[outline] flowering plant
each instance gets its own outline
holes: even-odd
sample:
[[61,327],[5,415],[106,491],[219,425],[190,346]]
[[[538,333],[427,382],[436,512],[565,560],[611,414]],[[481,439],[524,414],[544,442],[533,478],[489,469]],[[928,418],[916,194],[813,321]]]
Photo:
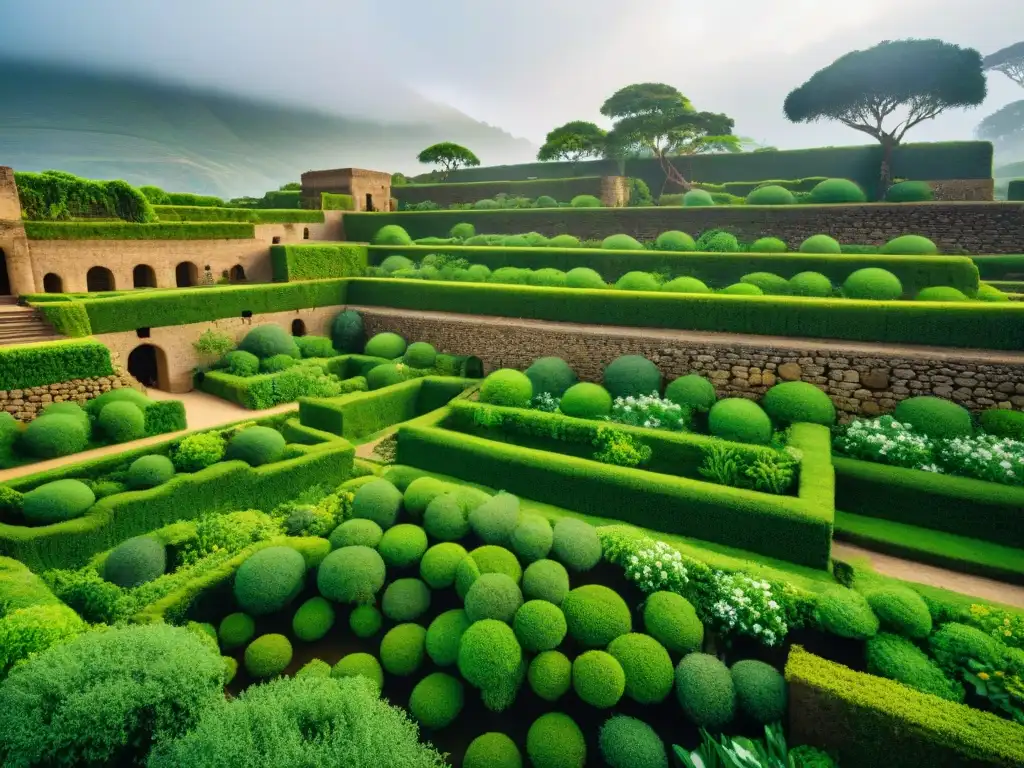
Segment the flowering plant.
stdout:
[[556,413],[559,411],[560,399],[547,392],[543,392],[534,396],[531,401],[530,408],[534,410],[551,413]]
[[732,635],[745,635],[758,640],[768,647],[781,644],[788,630],[782,598],[776,594],[776,588],[769,582],[738,573],[732,574],[716,570],[713,574],[713,590],[718,598],[710,605],[709,617],[711,625],[721,634],[727,638]]
[[675,431],[685,431],[689,429],[691,422],[690,410],[668,400],[660,398],[655,392],[649,395],[618,397],[614,400],[609,420],[622,424]]
[[1012,439],[984,434],[939,441],[935,455],[936,462],[944,472],[1011,485],[1024,485],[1024,443]]
[[913,469],[923,469],[933,462],[933,444],[930,438],[914,433],[910,425],[896,421],[892,416],[884,416],[873,420],[855,419],[846,426],[839,427],[832,446],[840,453],[854,458]]
[[982,604],[971,604],[970,609],[970,622],[975,626],[1001,641],[1008,646],[1016,648],[1024,648],[1024,617]]
[[666,543],[645,537],[636,541],[632,553],[627,556],[622,564],[627,578],[632,581],[645,593],[663,590],[680,591],[689,581],[687,569],[684,564],[682,555]]

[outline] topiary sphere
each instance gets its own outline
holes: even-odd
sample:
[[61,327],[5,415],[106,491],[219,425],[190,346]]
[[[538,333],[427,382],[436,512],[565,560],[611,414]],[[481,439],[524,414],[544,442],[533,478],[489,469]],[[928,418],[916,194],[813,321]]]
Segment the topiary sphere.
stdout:
[[441,589],[451,586],[454,582],[456,571],[459,564],[467,555],[465,548],[455,542],[443,542],[428,548],[420,561],[420,576],[433,590]]
[[260,371],[264,373],[275,373],[283,371],[297,364],[297,359],[285,354],[279,354],[263,359],[260,364]]
[[571,688],[572,674],[572,663],[563,653],[553,650],[540,652],[530,663],[527,673],[527,679],[531,689],[541,698],[550,702],[558,700]]
[[751,284],[759,288],[763,294],[770,295],[788,295],[789,289],[789,280],[773,273],[765,272],[756,272],[747,274],[741,277],[741,283]]
[[695,250],[695,242],[693,238],[686,233],[681,231],[672,230],[661,233],[656,239],[654,245],[654,250],[664,251],[691,252]]
[[464,601],[466,614],[472,622],[484,619],[494,619],[508,623],[512,622],[518,609],[523,605],[523,597],[519,585],[504,573],[482,573],[473,582],[466,593]]
[[584,267],[576,267],[566,272],[566,286],[570,288],[579,289],[605,289],[607,286],[602,276],[596,271],[590,268]]
[[603,384],[613,398],[632,396],[636,397],[660,392],[662,381],[661,372],[655,364],[643,356],[635,355],[619,356],[605,368],[603,376]]
[[903,181],[890,186],[886,193],[885,198],[887,202],[896,203],[921,202],[934,200],[934,191],[928,183],[923,181]]
[[259,372],[260,364],[259,358],[250,352],[236,349],[226,354],[223,359],[223,365],[227,372],[232,375],[244,377],[254,376]]
[[312,597],[303,603],[295,613],[292,624],[293,633],[297,639],[307,642],[313,642],[324,637],[333,626],[335,621],[335,612],[333,607],[328,601],[321,597]]
[[991,408],[980,413],[979,420],[981,428],[988,434],[1005,437],[1024,442],[1024,412],[1000,408]]
[[514,741],[503,733],[489,732],[475,738],[469,745],[464,755],[462,763],[463,768],[522,768],[523,764],[520,752]]
[[332,550],[350,546],[365,546],[375,549],[383,537],[383,531],[378,524],[370,520],[360,519],[352,519],[344,522],[338,526],[330,533],[329,540]]
[[420,369],[429,369],[433,367],[435,363],[437,355],[436,349],[430,344],[425,342],[414,342],[407,347],[404,354],[403,360],[405,364],[413,368]]
[[867,198],[863,190],[854,182],[847,179],[831,178],[818,183],[811,191],[809,195],[809,202],[817,204],[861,203],[866,202]]
[[802,253],[815,254],[839,254],[842,252],[839,242],[830,236],[822,234],[818,234],[808,238],[801,243],[799,250]]
[[771,254],[784,253],[788,250],[785,242],[779,238],[771,237],[764,237],[754,241],[749,248],[750,252]]
[[446,493],[433,499],[427,506],[423,519],[423,526],[430,537],[445,542],[455,541],[464,537],[470,530],[467,511],[454,493]]
[[664,292],[698,294],[711,293],[711,289],[704,283],[696,278],[683,276],[676,278],[666,283],[661,287]]
[[430,590],[424,582],[415,578],[404,578],[396,580],[389,584],[384,593],[381,604],[383,615],[396,622],[407,622],[416,620],[429,610],[431,599]]
[[384,673],[380,662],[371,654],[363,652],[349,653],[340,659],[331,670],[331,677],[338,679],[350,677],[362,677],[372,682],[379,691],[383,689]]
[[510,541],[512,548],[523,562],[530,563],[546,558],[553,545],[553,530],[549,521],[540,514],[530,514],[522,517],[513,531]]
[[386,225],[377,230],[372,239],[372,244],[377,245],[382,245],[401,246],[412,245],[413,241],[404,228],[397,225]]
[[547,247],[556,248],[576,248],[580,247],[580,240],[574,236],[567,234],[559,234],[549,239],[547,243]]
[[815,617],[819,629],[841,637],[861,640],[873,637],[879,630],[879,621],[862,593],[849,589],[836,588],[827,592],[818,599]]
[[843,293],[847,298],[873,300],[897,300],[903,296],[903,287],[898,277],[889,271],[879,268],[862,268],[849,275],[843,285]]
[[965,302],[971,300],[965,294],[955,288],[944,286],[930,286],[923,289],[915,296],[915,300],[920,301],[961,302]]
[[526,370],[525,375],[531,380],[533,394],[547,393],[559,398],[572,386],[578,382],[577,376],[569,365],[559,357],[544,357],[536,359]]
[[916,235],[905,235],[890,240],[881,248],[880,253],[888,255],[913,255],[918,256],[935,255],[939,253],[938,247],[930,239]]
[[975,299],[979,301],[998,302],[1006,302],[1010,301],[1009,295],[991,285],[984,283],[980,283]]
[[584,768],[587,756],[586,741],[581,730],[572,718],[562,712],[552,712],[540,716],[530,727],[527,734],[526,751],[533,768]]
[[829,278],[820,273],[808,271],[799,273],[789,280],[789,294],[796,296],[815,297],[822,298],[831,297],[833,293],[833,287]]
[[609,644],[607,650],[620,664],[625,674],[625,694],[639,703],[644,704],[656,703],[664,700],[672,690],[674,679],[674,669],[672,661],[666,648],[651,636],[638,633],[631,633],[618,637]]
[[799,422],[804,422],[832,426],[836,419],[835,407],[828,395],[814,385],[803,381],[792,381],[777,384],[767,390],[761,404],[764,410],[775,423],[784,426]]
[[698,189],[692,189],[683,195],[683,206],[690,207],[701,207],[714,206],[715,204],[711,194],[704,190]]
[[383,529],[391,528],[395,523],[401,509],[403,496],[396,486],[387,480],[380,478],[367,483],[359,487],[354,496],[352,507],[352,518],[372,520]]
[[513,369],[499,369],[486,377],[481,386],[479,397],[481,402],[507,407],[528,408],[534,393],[533,386],[530,379],[523,373]]
[[371,637],[380,631],[383,622],[382,615],[378,609],[372,605],[361,605],[355,607],[350,614],[349,621],[350,628],[357,637],[365,639]]
[[681,596],[673,592],[659,591],[649,595],[644,603],[643,614],[644,627],[649,634],[672,653],[685,654],[700,648],[703,644],[704,628],[691,603]]
[[581,700],[590,705],[602,709],[612,708],[621,698],[625,689],[625,674],[622,667],[616,659],[607,652],[599,650],[589,650],[576,657],[572,665],[572,687]]
[[510,626],[503,622],[491,619],[486,619],[470,624],[463,634],[459,645],[457,662],[460,673],[474,687],[485,689],[500,685],[515,677],[522,662],[522,650]]
[[259,550],[245,560],[235,573],[233,589],[236,600],[244,611],[255,616],[268,615],[284,608],[300,593],[304,585],[306,566],[303,556],[297,550],[284,546],[276,546]]
[[[466,271],[466,280],[469,282],[486,282],[492,273],[489,267],[481,264],[473,264]],[[426,279],[434,279],[428,277],[428,275],[421,270],[421,275]]]
[[524,268],[510,267],[502,267],[494,270],[489,279],[489,282],[503,284],[527,284],[532,271]]
[[406,371],[396,363],[385,363],[373,367],[366,375],[367,389],[373,391],[397,384],[401,383],[406,380]]
[[519,642],[526,651],[533,653],[555,649],[560,645],[567,632],[567,624],[563,613],[557,606],[545,600],[535,599],[522,604],[515,614],[513,628]]
[[505,237],[500,241],[500,245],[504,247],[529,247],[530,245],[529,241],[522,235],[514,235]]
[[225,460],[241,460],[254,467],[272,463],[282,459],[285,450],[286,442],[281,433],[269,427],[261,426],[251,426],[233,436],[227,443],[224,456]]
[[262,360],[277,355],[286,355],[293,358],[299,358],[299,350],[292,335],[279,325],[273,324],[264,324],[253,327],[246,335],[238,345],[238,350],[250,353]]
[[472,584],[483,574],[490,573],[502,573],[518,584],[522,577],[522,569],[514,554],[503,547],[492,545],[487,545],[474,549],[459,565],[456,570],[455,587],[460,598],[464,600]]
[[393,360],[400,357],[405,353],[407,346],[405,339],[396,333],[385,332],[374,335],[365,345],[364,354],[370,356]]
[[141,408],[131,402],[122,401],[111,403],[103,407],[97,418],[96,427],[107,439],[114,443],[122,443],[140,439],[145,436],[145,417]]
[[577,418],[590,419],[599,419],[610,414],[613,402],[610,393],[602,386],[587,382],[583,382],[572,386],[564,393],[559,404],[559,409],[563,414]]
[[569,576],[564,566],[555,561],[546,559],[531,563],[526,569],[523,576],[523,593],[527,600],[544,600],[560,606],[569,592],[570,586]]
[[614,715],[602,725],[599,735],[599,747],[602,755],[609,768],[668,768],[669,764],[664,742],[650,726],[639,719],[622,715]]
[[601,244],[602,249],[611,250],[644,250],[644,246],[634,238],[625,234],[617,234],[606,237]]
[[596,584],[589,584],[571,590],[560,605],[566,618],[569,634],[584,648],[604,648],[617,637],[631,632],[632,621],[629,609],[622,597],[610,588]]
[[123,588],[130,589],[160,577],[167,571],[167,554],[166,547],[160,540],[147,536],[139,536],[124,541],[110,552],[103,565],[103,575],[106,580]]
[[786,712],[787,704],[787,684],[782,674],[769,664],[753,659],[737,661],[730,670],[739,711],[745,714],[755,722],[765,725],[782,720]]
[[38,417],[29,423],[21,434],[20,441],[25,453],[33,457],[41,459],[54,458],[79,452],[85,449],[88,443],[89,430],[77,416],[63,413],[56,413]]
[[412,623],[403,623],[394,627],[386,633],[382,640],[379,653],[381,664],[386,671],[397,676],[409,676],[420,668],[425,654],[425,643],[426,631],[422,626]]
[[332,551],[320,564],[317,574],[317,585],[321,594],[331,600],[341,603],[368,604],[373,603],[376,595],[383,586],[386,575],[385,563],[377,551],[365,546],[348,546]]
[[563,271],[553,268],[543,268],[533,271],[527,284],[545,287],[565,287],[566,283],[566,275]]
[[592,195],[577,195],[570,202],[571,207],[576,208],[598,208],[603,206],[599,198]]
[[220,623],[218,632],[221,648],[225,650],[231,650],[247,644],[253,637],[255,633],[255,622],[248,614],[237,612],[228,615]]
[[403,498],[403,505],[407,513],[416,520],[421,519],[429,503],[435,498],[452,490],[454,486],[445,482],[429,476],[424,476],[415,479],[406,487]]
[[127,475],[127,485],[134,490],[150,488],[163,484],[172,478],[175,473],[174,465],[168,457],[161,455],[149,455],[135,460],[129,467]]
[[541,195],[536,198],[533,207],[538,208],[558,208],[558,203],[556,199],[547,195]]
[[500,492],[470,512],[468,517],[471,528],[485,544],[506,545],[510,543],[512,534],[519,522],[519,498],[511,494]]
[[413,689],[409,701],[409,711],[424,727],[436,730],[450,725],[462,711],[464,703],[463,685],[459,680],[445,673],[435,672],[422,679]]
[[932,633],[933,622],[928,607],[920,595],[908,587],[888,586],[875,589],[865,595],[869,605],[879,620],[881,628],[915,639],[923,639]]
[[690,653],[682,659],[676,668],[675,677],[677,697],[687,717],[698,726],[709,729],[720,729],[733,720],[736,708],[736,695],[730,671],[717,657],[703,653]]
[[899,422],[911,425],[914,431],[936,439],[949,439],[971,435],[973,429],[970,413],[963,407],[951,401],[931,396],[920,396],[906,399],[897,404],[893,416]]
[[33,524],[42,525],[61,522],[82,516],[97,501],[93,491],[81,481],[72,479],[63,479],[46,483],[24,494],[22,498],[22,513],[26,520]]
[[406,256],[396,254],[392,254],[384,259],[380,265],[380,270],[388,274],[392,274],[415,268],[414,262]]
[[718,401],[710,410],[708,416],[708,426],[710,434],[721,439],[742,443],[765,444],[770,442],[772,434],[772,426],[770,418],[760,406],[752,401],[742,398],[727,398]]
[[44,406],[38,417],[53,415],[65,415],[74,417],[88,430],[91,426],[88,413],[77,403],[70,401],[63,402],[52,402]]
[[290,641],[283,635],[274,633],[263,635],[257,638],[248,645],[244,654],[244,664],[248,672],[252,677],[261,678],[267,678],[276,676],[282,673],[291,662],[293,651]]
[[449,232],[449,237],[464,240],[474,237],[476,233],[473,223],[461,222],[454,225]]
[[753,295],[755,296],[764,295],[764,291],[755,284],[741,282],[732,284],[719,290],[719,294],[732,295]]
[[[295,674],[295,678],[308,677],[329,678],[331,673],[331,665],[320,659],[314,658],[301,667]],[[232,657],[223,657],[227,660],[234,661]]]
[[407,567],[417,563],[426,551],[428,546],[427,535],[423,528],[412,524],[399,524],[384,532],[377,548],[386,565],[392,567]]
[[665,395],[666,399],[681,406],[695,411],[706,412],[713,406],[717,399],[717,395],[713,384],[700,374],[689,374],[675,379],[666,386]]
[[640,271],[630,271],[621,276],[615,283],[615,288],[619,290],[630,291],[658,291],[661,287],[657,279],[651,273]]
[[553,527],[552,556],[571,570],[578,573],[589,571],[600,562],[602,554],[601,544],[595,527],[584,521],[566,517],[557,521]]
[[365,341],[365,329],[362,317],[356,310],[345,310],[337,315],[332,321],[331,330],[331,338],[335,349],[341,354],[362,352]]
[[747,205],[791,205],[796,203],[795,198],[792,192],[784,187],[777,185],[766,185],[755,189],[748,194],[747,199]]
[[425,648],[426,652],[433,662],[439,666],[451,666],[457,663],[459,647],[462,636],[472,623],[463,609],[452,609],[439,614],[429,625],[425,638]]

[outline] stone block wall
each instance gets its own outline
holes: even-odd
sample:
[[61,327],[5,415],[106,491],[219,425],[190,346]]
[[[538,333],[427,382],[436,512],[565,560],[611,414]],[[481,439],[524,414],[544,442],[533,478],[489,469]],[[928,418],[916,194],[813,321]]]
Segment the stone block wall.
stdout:
[[483,361],[486,373],[504,367],[524,369],[537,357],[552,355],[564,358],[584,381],[600,381],[604,366],[621,355],[643,355],[658,364],[667,380],[696,371],[713,382],[719,395],[758,399],[776,382],[802,380],[818,386],[830,396],[844,421],[856,415],[874,416],[891,411],[900,400],[919,395],[933,395],[950,399],[974,411],[995,407],[1024,409],[1024,353],[995,353],[978,350],[943,350],[925,347],[890,347],[885,345],[811,340],[584,325],[352,306],[363,314],[368,335],[391,330],[412,341],[427,341],[445,353],[475,355]]
[[[568,202],[577,195],[592,195],[603,199],[606,181],[611,180],[610,194],[615,194],[614,180],[622,177],[587,176],[574,178],[525,181],[499,181],[471,184],[431,183],[396,186],[391,189],[391,195],[403,203],[412,204],[430,200],[443,208],[458,203],[473,203],[482,199],[492,199],[499,194],[527,197],[533,199],[543,195],[551,196],[560,202]],[[623,204],[606,202],[606,205]],[[628,185],[625,197],[628,201]]]
[[32,421],[46,405],[56,402],[75,402],[81,405],[105,392],[115,389],[130,387],[142,389],[141,385],[123,369],[116,359],[116,355],[112,355],[115,373],[109,376],[77,379],[32,388],[0,391],[0,410],[11,414],[15,419],[26,423]]

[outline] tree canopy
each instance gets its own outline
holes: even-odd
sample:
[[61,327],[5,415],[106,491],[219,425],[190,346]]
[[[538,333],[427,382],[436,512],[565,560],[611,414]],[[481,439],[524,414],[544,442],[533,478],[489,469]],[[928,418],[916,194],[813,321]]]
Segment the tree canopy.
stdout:
[[976,134],[979,139],[990,141],[999,149],[1007,150],[1018,147],[1024,147],[1024,99],[1006,105],[981,121],[976,130]]
[[544,144],[540,147],[537,157],[538,161],[566,160],[574,164],[585,157],[599,157],[604,153],[606,142],[606,132],[594,123],[585,121],[572,121],[554,129],[547,134]]
[[1001,72],[1019,85],[1024,87],[1024,40],[997,51],[985,57],[983,64],[985,71],[992,70]]
[[474,167],[480,165],[480,161],[472,151],[461,145],[450,142],[442,142],[430,146],[419,153],[418,158],[419,162],[429,164],[440,165],[441,178],[442,182],[447,179],[451,172],[460,167]]

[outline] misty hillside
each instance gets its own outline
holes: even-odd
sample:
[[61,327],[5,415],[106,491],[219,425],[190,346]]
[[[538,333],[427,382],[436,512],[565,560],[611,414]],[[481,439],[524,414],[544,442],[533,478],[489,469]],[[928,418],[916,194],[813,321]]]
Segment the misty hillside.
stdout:
[[[227,94],[196,90],[183,86],[76,71],[71,66],[0,61],[0,164],[23,170],[61,169],[91,178],[121,178],[133,184],[155,184],[166,189],[224,196],[257,195],[298,178],[305,170],[354,166],[376,170],[417,172],[416,153],[433,142],[449,140],[470,146],[486,164],[529,162],[537,150],[529,143],[444,106],[427,103],[416,94],[408,94],[408,114],[385,121],[345,117],[288,105],[276,105]],[[391,102],[403,104],[402,94],[397,92]]]

